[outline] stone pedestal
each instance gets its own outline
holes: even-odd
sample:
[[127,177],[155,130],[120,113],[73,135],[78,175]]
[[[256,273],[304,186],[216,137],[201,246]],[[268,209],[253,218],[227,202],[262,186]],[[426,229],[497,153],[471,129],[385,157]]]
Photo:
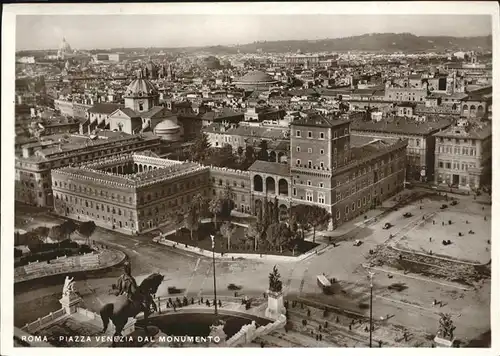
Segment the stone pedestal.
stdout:
[[440,337],[436,335],[436,336],[434,339],[435,342],[438,347],[453,347],[454,343],[456,339],[454,338],[450,340],[451,339],[445,339]]
[[213,340],[215,339],[219,341],[217,343],[213,342],[208,342],[208,346],[211,347],[224,347],[226,346],[226,342],[227,336],[223,329],[224,329],[225,323],[218,324],[216,323],[217,324],[211,326],[211,331],[209,335]]
[[281,292],[274,292],[268,291],[268,306],[265,312],[265,315],[267,318],[276,319],[282,314],[285,314],[286,310],[284,306],[283,297],[283,293]]
[[122,334],[124,336],[128,335],[135,331],[135,327],[136,319],[134,318],[129,318],[123,329]]
[[66,314],[71,314],[76,312],[76,308],[77,308],[82,300],[77,294],[72,292],[67,295],[63,295],[63,296],[59,301],[61,304],[63,309],[65,310]]

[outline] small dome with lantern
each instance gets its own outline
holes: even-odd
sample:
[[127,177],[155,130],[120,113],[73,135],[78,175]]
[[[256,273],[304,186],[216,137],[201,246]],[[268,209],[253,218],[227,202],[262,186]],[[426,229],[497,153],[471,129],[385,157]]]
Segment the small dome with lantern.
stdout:
[[132,81],[128,86],[125,92],[125,97],[136,98],[158,96],[158,91],[154,84],[150,81],[142,77],[142,73],[141,70],[138,74],[138,78]]

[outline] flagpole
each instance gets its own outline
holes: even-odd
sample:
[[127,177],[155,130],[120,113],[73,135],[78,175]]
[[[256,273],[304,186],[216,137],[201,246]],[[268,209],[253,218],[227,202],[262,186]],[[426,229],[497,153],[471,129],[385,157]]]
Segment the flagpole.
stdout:
[[218,313],[217,304],[216,283],[215,264],[215,254],[214,250],[215,246],[214,235],[209,235],[211,236],[212,244],[213,269],[213,273],[214,291],[214,302],[215,314],[217,317]]

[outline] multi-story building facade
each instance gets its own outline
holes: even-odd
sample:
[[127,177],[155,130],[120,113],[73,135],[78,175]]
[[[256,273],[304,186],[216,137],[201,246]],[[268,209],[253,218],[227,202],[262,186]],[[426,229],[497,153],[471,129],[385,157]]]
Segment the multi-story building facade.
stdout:
[[483,186],[491,184],[492,158],[492,130],[491,125],[469,126],[466,125],[462,126],[454,126],[435,134],[436,141],[435,156],[436,156],[435,175],[435,183],[439,185],[446,185],[468,190],[476,190]]
[[31,205],[47,207],[53,206],[51,170],[100,158],[110,157],[122,153],[144,150],[159,151],[160,138],[148,134],[131,136],[129,134],[109,132],[99,132],[99,136],[92,139],[88,136],[67,134],[44,137],[40,142],[30,143],[22,146],[21,153],[15,160],[15,200]]
[[243,125],[236,127],[230,127],[214,124],[204,128],[203,131],[207,136],[208,140],[212,147],[220,148],[229,145],[233,148],[233,151],[237,151],[239,147],[246,149],[247,146],[253,146],[257,151],[261,142],[265,140],[268,144],[269,161],[278,162],[286,161],[289,153],[289,128],[266,126],[257,126]]
[[211,197],[224,195],[224,190],[229,186],[233,195],[234,209],[242,212],[249,213],[251,212],[251,195],[250,172],[248,171],[235,170],[226,168],[210,167],[211,191]]
[[80,220],[92,220],[101,226],[130,234],[148,231],[159,227],[166,222],[175,218],[175,214],[186,212],[194,196],[199,193],[209,195],[209,168],[197,164],[163,159],[150,156],[134,154],[123,154],[110,159],[103,159],[76,167],[64,167],[53,171],[54,209],[58,214]]
[[386,87],[385,92],[385,101],[404,102],[424,102],[428,95],[428,91],[427,87],[420,88],[402,87]]
[[407,142],[399,139],[395,144],[388,144],[381,141],[365,145],[361,147],[352,147],[350,140],[351,133],[349,121],[327,119],[317,115],[312,115],[292,123],[290,166],[292,190],[291,194],[293,203],[315,204],[323,207],[332,214],[332,223],[335,225],[359,215],[403,188],[405,172],[405,153]]
[[406,180],[410,181],[426,181],[430,182],[434,181],[435,153],[435,138],[434,134],[441,130],[445,129],[451,125],[451,120],[438,118],[436,121],[429,120],[423,121],[401,117],[394,117],[380,121],[365,121],[359,120],[353,123],[352,128],[352,134],[356,136],[370,137],[385,140],[392,140],[403,139],[408,141],[407,152]]

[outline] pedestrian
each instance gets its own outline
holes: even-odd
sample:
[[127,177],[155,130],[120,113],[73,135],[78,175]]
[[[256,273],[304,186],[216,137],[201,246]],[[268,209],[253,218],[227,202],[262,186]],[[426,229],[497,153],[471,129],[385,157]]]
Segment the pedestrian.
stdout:
[[198,303],[200,306],[201,304],[201,302],[199,298]]
[[352,330],[352,326],[353,325],[349,324],[349,330]]
[[444,226],[444,220],[442,223],[442,226]]
[[433,220],[433,225],[435,225],[435,220]]
[[191,300],[191,304],[194,304],[194,298],[192,296]]
[[320,334],[319,337],[319,341],[322,341],[322,334]]
[[261,341],[260,344],[261,348],[264,348],[265,343],[263,342],[265,341]]
[[336,317],[336,322],[339,323],[339,316]]
[[310,317],[311,316],[311,312],[309,308],[307,311],[307,316]]
[[204,303],[204,300],[202,296],[201,299],[201,303]]
[[315,337],[316,341],[319,341],[319,335],[316,335]]
[[487,217],[485,215],[484,220],[485,221],[487,221]]
[[429,242],[432,242],[432,237],[429,237]]
[[369,331],[368,326],[365,326],[364,331],[367,332]]
[[321,323],[318,327],[318,329],[321,333],[322,329],[322,327]]
[[220,299],[218,301],[219,307],[222,307],[222,303]]
[[327,320],[326,322],[325,320],[324,328],[328,328],[328,324],[329,325]]

